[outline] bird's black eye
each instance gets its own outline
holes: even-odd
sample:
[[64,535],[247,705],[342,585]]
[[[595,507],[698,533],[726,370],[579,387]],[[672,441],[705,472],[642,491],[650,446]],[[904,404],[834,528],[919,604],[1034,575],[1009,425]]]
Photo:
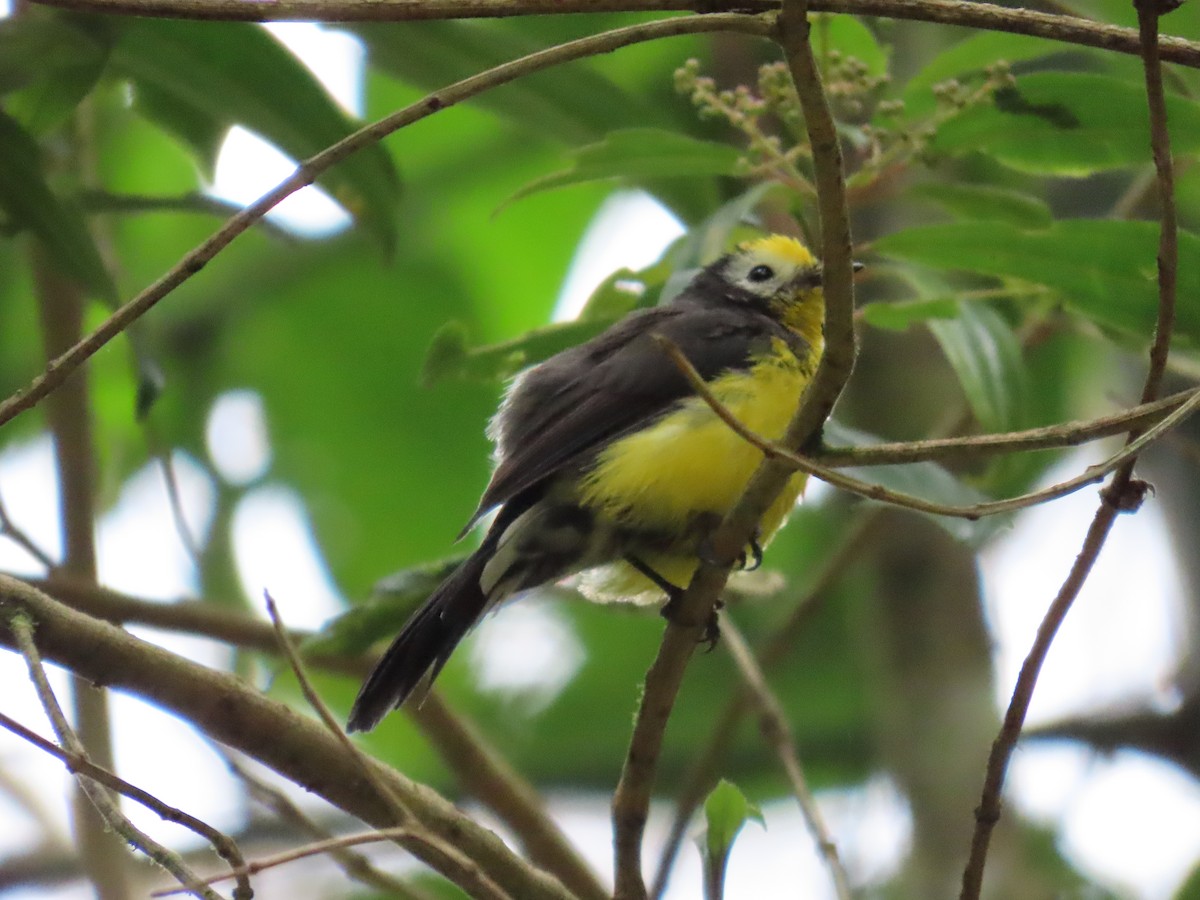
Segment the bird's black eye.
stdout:
[[760,264],[752,268],[747,275],[748,279],[753,282],[760,283],[769,280],[775,276],[774,270],[769,266]]

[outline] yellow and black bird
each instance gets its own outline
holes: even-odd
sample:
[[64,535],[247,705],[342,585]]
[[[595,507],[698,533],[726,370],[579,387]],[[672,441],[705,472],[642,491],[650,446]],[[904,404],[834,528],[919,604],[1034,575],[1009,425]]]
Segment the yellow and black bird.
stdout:
[[[705,268],[667,305],[634,312],[588,342],[557,354],[515,378],[488,432],[496,445],[494,474],[463,534],[492,509],[499,509],[479,548],[454,571],[412,616],[362,686],[349,717],[349,730],[370,730],[422,682],[434,678],[462,638],[484,614],[518,593],[581,572],[584,592],[636,600],[675,595],[690,582],[709,533],[738,500],[762,455],[723,423],[694,391],[654,337],[659,335],[678,346],[718,398],[742,423],[768,439],[780,438],[823,354],[824,299],[820,264],[800,241],[777,235],[744,242],[735,251]],[[754,556],[782,524],[805,485],[799,473],[762,519]]]

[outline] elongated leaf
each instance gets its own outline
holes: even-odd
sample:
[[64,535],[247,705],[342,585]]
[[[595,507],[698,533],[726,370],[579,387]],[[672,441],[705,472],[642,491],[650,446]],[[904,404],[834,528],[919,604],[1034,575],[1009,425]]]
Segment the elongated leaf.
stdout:
[[982,304],[962,303],[956,318],[931,320],[929,326],[958,377],[975,417],[986,430],[997,432],[1017,428],[1025,418],[1028,384],[1018,341],[1007,323],[991,309]]
[[[1057,292],[1070,308],[1107,328],[1147,341],[1153,330],[1158,301],[1156,275],[1157,223],[1104,220],[1063,220],[1046,229],[1025,230],[1001,222],[966,222],[909,229],[883,237],[873,245],[879,253],[940,269],[966,271],[1043,285]],[[1200,236],[1182,230],[1179,235],[1179,285],[1195,285],[1200,277]],[[1183,288],[1177,311],[1176,337],[1193,345],[1200,343],[1200,307]]]
[[1052,223],[1052,214],[1047,204],[1041,199],[1019,191],[986,184],[966,184],[946,182],[924,184],[914,188],[912,193],[919,197],[928,198],[951,212],[968,219],[1004,221],[1020,227],[1045,227]]
[[12,92],[6,99],[6,111],[31,132],[42,134],[61,124],[93,87],[103,70],[109,48],[102,31],[98,29],[83,31],[70,25],[65,17],[42,10],[32,9],[22,16],[0,21],[0,93]]
[[594,337],[613,323],[616,319],[589,319],[553,324],[534,329],[515,339],[496,344],[472,347],[468,343],[464,326],[457,322],[449,322],[435,334],[423,365],[421,381],[426,388],[447,379],[502,380],[563,350]]
[[[1035,174],[1083,177],[1102,170],[1149,162],[1150,155],[1144,87],[1106,75],[1078,73],[1044,72],[1021,77],[1013,87],[997,91],[992,104],[974,106],[941,126],[932,143],[933,149],[947,153],[982,152],[1015,169]],[[1170,94],[1167,98],[1173,153],[1182,154],[1200,151],[1200,104]]]
[[727,144],[701,140],[677,133],[658,129],[626,129],[612,132],[602,141],[575,149],[571,154],[572,164],[568,169],[542,177],[519,189],[506,203],[510,203],[533,194],[573,184],[612,179],[628,184],[641,185],[653,179],[734,174],[741,154],[737,149]]
[[[527,30],[508,22],[495,21],[443,21],[355,25],[349,29],[366,43],[372,65],[416,87],[432,90],[546,47],[530,37]],[[553,136],[572,143],[594,139],[637,118],[642,105],[584,62],[537,73],[486,93],[469,102],[492,111],[523,128],[535,127],[540,136]]]
[[[121,20],[119,35],[113,53],[113,66],[133,81],[135,92],[145,85],[151,89],[144,108],[151,116],[174,104],[173,114],[163,119],[166,127],[190,139],[201,159],[208,159],[214,123],[241,124],[269,140],[294,158],[303,159],[349,135],[356,127],[316,79],[291,53],[259,26],[242,23],[212,23],[130,18]],[[396,239],[395,206],[399,195],[398,179],[386,151],[374,144],[351,156],[321,179],[321,183],[390,251]]]
[[[891,490],[919,497],[926,500],[952,506],[969,506],[988,500],[987,496],[957,478],[937,463],[926,462],[908,465],[870,466],[845,470],[851,475],[868,482],[882,485]],[[1009,517],[994,516],[974,521],[960,518],[928,514],[928,518],[939,525],[955,538],[971,546],[981,546]],[[825,438],[830,445],[853,446],[864,446],[881,443],[880,439],[864,432],[853,429],[829,419],[824,430]]]
[[936,298],[893,302],[874,302],[863,307],[861,313],[863,321],[875,327],[896,331],[903,331],[916,323],[934,319],[952,319],[959,313],[959,303],[955,298],[949,297]]
[[111,302],[115,302],[117,294],[79,210],[55,195],[43,178],[37,143],[15,120],[0,111],[0,204],[10,225],[18,229],[28,229],[42,241],[57,264],[95,294]]

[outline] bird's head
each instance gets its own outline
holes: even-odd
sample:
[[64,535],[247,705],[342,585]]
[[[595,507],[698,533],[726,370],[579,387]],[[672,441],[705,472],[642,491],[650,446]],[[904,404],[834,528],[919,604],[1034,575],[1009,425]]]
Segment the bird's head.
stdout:
[[726,286],[725,297],[729,301],[755,306],[802,336],[814,347],[820,343],[825,310],[821,265],[804,244],[793,238],[779,234],[744,242],[733,252],[714,265],[715,273]]

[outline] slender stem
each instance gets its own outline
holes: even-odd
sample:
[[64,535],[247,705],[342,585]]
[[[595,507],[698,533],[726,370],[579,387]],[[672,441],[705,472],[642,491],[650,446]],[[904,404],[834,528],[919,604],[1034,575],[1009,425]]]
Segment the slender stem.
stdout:
[[794,736],[782,707],[767,681],[762,669],[741,632],[727,614],[722,616],[723,643],[736,665],[753,703],[758,709],[761,734],[779,760],[822,859],[829,870],[836,896],[841,900],[850,900],[851,893],[848,879],[836,847],[808,785],[798,753]]
[[[621,776],[612,799],[616,893],[618,900],[641,900],[647,896],[641,868],[642,841],[663,737],[684,673],[728,577],[732,560],[747,546],[765,511],[779,494],[793,470],[787,462],[767,456],[751,479],[743,494],[712,537],[713,562],[702,561],[687,591],[679,597],[656,657],[648,673]],[[817,434],[850,375],[855,352],[851,247],[840,147],[808,39],[807,5],[801,0],[785,2],[773,35],[783,51],[799,96],[812,151],[823,237],[824,283],[826,297],[825,352],[785,434],[783,446],[797,450]]]
[[[280,774],[372,826],[391,827],[395,814],[365,779],[356,764],[346,756],[344,747],[321,725],[268,698],[235,676],[206,668],[139,639],[121,629],[78,613],[20,581],[0,574],[0,645],[13,646],[16,640],[8,623],[22,612],[37,623],[38,649],[45,658],[80,674],[147,700],[196,727],[210,738],[256,759]],[[557,879],[519,857],[496,836],[434,792],[379,762],[373,765],[424,828],[474,861],[503,892],[522,900],[569,900],[572,896]],[[435,866],[441,861],[424,841],[403,839],[401,843],[417,857]]]
[[[318,20],[329,22],[366,21],[407,21],[433,19],[500,17],[575,13],[695,11],[712,15],[723,11],[763,13],[780,9],[776,0],[271,0],[270,4],[240,0],[36,0],[43,5],[100,13],[202,19],[253,21]],[[1134,29],[1096,23],[1078,16],[1046,13],[971,0],[810,0],[810,11],[911,20],[1027,35],[1134,55],[1141,53],[1138,34]],[[1164,61],[1200,68],[1200,43],[1179,38],[1165,38],[1159,43]]]
[[[75,371],[46,406],[47,423],[54,442],[54,459],[59,488],[58,513],[63,545],[62,563],[51,572],[94,583],[97,577],[95,531],[96,457],[88,371]],[[104,792],[103,788],[92,789],[80,780],[73,801],[73,828],[81,859],[100,900],[122,900],[130,895],[128,853],[112,838],[90,792]],[[80,286],[57,270],[42,247],[35,246],[31,255],[35,290],[38,301],[46,360],[51,360],[78,341],[82,332],[84,297]],[[72,679],[71,690],[73,715],[80,740],[99,765],[112,770],[114,762],[107,696],[103,690],[82,679]]]
[[[1124,463],[1102,494],[1102,501],[1087,532],[1083,546],[1060,590],[1048,608],[1018,676],[1003,723],[989,757],[969,855],[963,874],[960,900],[979,900],[991,835],[1001,813],[1001,796],[1009,762],[1018,742],[1041,668],[1057,633],[1090,572],[1120,511],[1136,511],[1148,486],[1132,477],[1136,454]],[[1159,305],[1156,329],[1142,396],[1143,403],[1155,400],[1167,365],[1175,314],[1177,263],[1177,230],[1169,135],[1163,91],[1158,32],[1159,3],[1168,11],[1170,0],[1135,0],[1150,120],[1150,136],[1162,207],[1158,262]],[[1143,436],[1136,429],[1130,432],[1127,447],[1136,447]]]
[[[121,812],[113,797],[104,786],[88,777],[77,775],[77,784],[104,824],[131,845],[136,847],[169,872],[191,893],[203,900],[221,900],[214,892],[205,886],[176,853],[169,850],[138,829]],[[49,684],[33,634],[33,627],[29,617],[22,611],[10,612],[7,623],[14,644],[24,658],[39,699],[61,744],[75,757],[87,760],[87,753],[81,741],[69,724]]]
[[0,712],[0,726],[63,762],[72,773],[87,778],[127,797],[151,810],[162,819],[179,825],[192,831],[211,844],[217,852],[231,867],[230,877],[237,877],[238,884],[233,897],[249,900],[254,894],[245,875],[238,875],[237,870],[247,864],[235,842],[228,836],[186,812],[167,804],[155,796],[94,763],[84,755],[58,746]]

